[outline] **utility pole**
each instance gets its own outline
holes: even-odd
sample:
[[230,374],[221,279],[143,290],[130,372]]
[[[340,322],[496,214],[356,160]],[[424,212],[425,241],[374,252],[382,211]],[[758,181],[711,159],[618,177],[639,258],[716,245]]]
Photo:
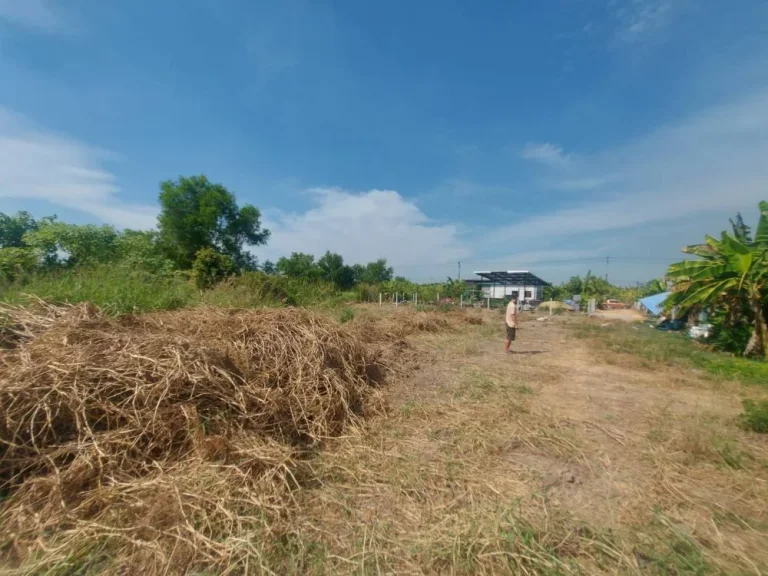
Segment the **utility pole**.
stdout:
[[606,282],[608,282],[609,274],[608,275],[609,261],[610,257],[608,256],[606,256],[606,272],[605,276]]
[[459,260],[458,265],[458,280],[461,280],[461,263]]

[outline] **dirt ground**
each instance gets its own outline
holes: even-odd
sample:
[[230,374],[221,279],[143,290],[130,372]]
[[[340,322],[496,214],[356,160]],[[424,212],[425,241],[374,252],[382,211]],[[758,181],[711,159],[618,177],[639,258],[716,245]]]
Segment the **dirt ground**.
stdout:
[[[567,574],[768,574],[768,445],[765,436],[749,433],[737,426],[742,385],[713,381],[697,373],[669,367],[644,368],[629,359],[607,356],[571,328],[587,319],[556,316],[542,323],[526,316],[512,355],[503,354],[503,321],[496,313],[484,312],[486,324],[416,337],[403,352],[404,365],[416,366],[387,390],[389,413],[334,444],[314,463],[315,485],[297,495],[300,512],[288,533],[293,565],[286,569],[314,573]],[[752,387],[749,394],[765,398],[765,389]]]
[[647,318],[644,314],[637,310],[633,309],[617,309],[615,310],[596,310],[591,316],[594,318],[600,318],[608,320],[619,320],[629,322],[643,321]]

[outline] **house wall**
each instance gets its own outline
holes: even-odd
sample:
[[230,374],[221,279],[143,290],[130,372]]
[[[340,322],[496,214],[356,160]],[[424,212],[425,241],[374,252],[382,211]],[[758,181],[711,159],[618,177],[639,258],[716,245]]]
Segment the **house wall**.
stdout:
[[543,300],[543,286],[506,285],[500,284],[498,285],[486,285],[482,288],[484,297],[489,297],[495,299],[499,299],[511,297],[516,292],[520,301],[533,300]]

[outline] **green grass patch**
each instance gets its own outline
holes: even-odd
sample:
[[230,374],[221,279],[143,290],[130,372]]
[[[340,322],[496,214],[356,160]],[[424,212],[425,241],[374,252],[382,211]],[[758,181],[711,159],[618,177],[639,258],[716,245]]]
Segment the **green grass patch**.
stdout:
[[747,359],[712,350],[690,339],[683,334],[660,331],[645,325],[635,324],[612,324],[608,326],[581,323],[571,325],[577,336],[599,343],[604,350],[608,362],[616,363],[611,354],[628,354],[640,358],[644,367],[651,368],[661,365],[674,366],[689,369],[698,369],[713,377],[725,380],[736,380],[747,384],[768,385],[768,362]]
[[252,308],[268,306],[305,306],[334,310],[355,301],[356,294],[339,292],[332,284],[253,272],[230,278],[205,291],[198,289],[184,272],[156,274],[122,265],[106,265],[89,268],[64,269],[26,276],[13,283],[0,283],[0,301],[15,304],[24,304],[30,295],[54,303],[70,303],[91,302],[111,314],[176,309],[200,304],[233,308]]
[[741,424],[747,429],[760,433],[768,433],[768,401],[765,400],[758,402],[748,399],[743,401],[744,412],[741,416]]
[[344,308],[341,312],[339,316],[339,322],[344,323],[349,322],[355,318],[355,314],[353,310],[349,308]]
[[44,300],[55,303],[70,303],[91,302],[109,313],[117,314],[138,311],[177,309],[194,303],[200,294],[183,274],[158,275],[121,266],[105,266],[89,269],[64,270],[25,277],[22,281],[1,286],[0,297],[3,301],[15,304],[27,302],[27,295],[33,295]]

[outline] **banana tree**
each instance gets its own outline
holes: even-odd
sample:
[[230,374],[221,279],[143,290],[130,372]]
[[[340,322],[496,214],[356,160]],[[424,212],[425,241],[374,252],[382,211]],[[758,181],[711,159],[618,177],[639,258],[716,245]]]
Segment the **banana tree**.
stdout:
[[706,235],[705,243],[684,248],[683,252],[696,256],[701,259],[684,261],[671,265],[666,276],[676,281],[669,303],[679,306],[682,312],[696,306],[705,306],[735,300],[744,302],[748,305],[754,325],[754,342],[758,351],[764,358],[768,358],[768,328],[763,307],[768,287],[768,202],[761,202],[759,223],[753,240],[744,237],[740,238],[723,231],[720,240]]

